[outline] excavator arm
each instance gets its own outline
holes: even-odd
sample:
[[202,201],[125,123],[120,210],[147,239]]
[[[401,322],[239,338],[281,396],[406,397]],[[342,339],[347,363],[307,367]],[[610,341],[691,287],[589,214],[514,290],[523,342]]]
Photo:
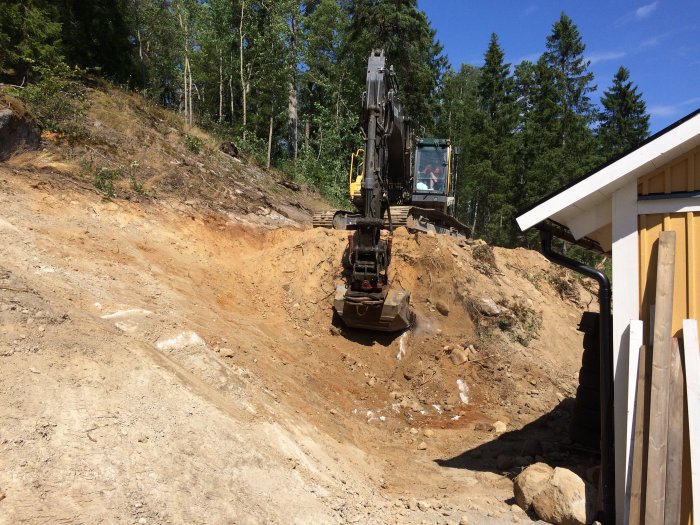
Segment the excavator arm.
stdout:
[[[366,90],[364,100],[364,130],[366,135],[364,170],[359,208],[362,212],[348,221],[347,228],[355,231],[349,236],[348,257],[350,268],[349,286],[340,286],[336,292],[335,309],[346,324],[350,326],[388,331],[395,331],[407,328],[412,323],[409,308],[410,293],[405,290],[389,290],[387,272],[391,257],[391,246],[393,227],[389,210],[390,202],[397,199],[390,193],[403,190],[410,175],[410,151],[407,146],[409,130],[397,94],[397,85],[393,72],[387,68],[383,51],[373,51],[368,61]],[[381,235],[385,225],[385,213],[388,220],[389,237]]]

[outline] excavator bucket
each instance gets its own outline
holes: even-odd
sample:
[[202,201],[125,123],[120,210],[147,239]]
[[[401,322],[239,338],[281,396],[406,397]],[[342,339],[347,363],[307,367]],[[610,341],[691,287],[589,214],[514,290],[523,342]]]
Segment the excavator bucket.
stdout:
[[406,329],[412,325],[413,315],[409,308],[410,292],[403,290],[389,290],[380,297],[367,300],[366,297],[356,296],[343,285],[338,285],[336,289],[334,308],[345,324],[349,327],[367,329],[377,331],[394,332]]

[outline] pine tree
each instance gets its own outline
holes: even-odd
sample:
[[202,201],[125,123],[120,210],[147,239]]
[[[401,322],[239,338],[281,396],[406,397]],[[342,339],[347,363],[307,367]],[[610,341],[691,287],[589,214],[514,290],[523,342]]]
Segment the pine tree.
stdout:
[[642,98],[642,95],[629,79],[629,70],[621,66],[614,77],[612,87],[605,92],[601,100],[604,109],[599,116],[599,122],[598,134],[603,155],[607,158],[611,158],[637,146],[647,138],[649,131],[649,116],[646,110],[646,105]]

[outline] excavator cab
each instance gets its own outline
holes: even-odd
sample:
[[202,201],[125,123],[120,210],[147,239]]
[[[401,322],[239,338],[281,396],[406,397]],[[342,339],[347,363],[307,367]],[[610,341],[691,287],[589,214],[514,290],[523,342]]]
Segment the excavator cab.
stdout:
[[425,138],[418,140],[415,149],[413,183],[411,201],[412,205],[424,208],[436,209],[446,213],[454,206],[454,186],[452,178],[453,160],[453,153],[450,141],[446,139]]

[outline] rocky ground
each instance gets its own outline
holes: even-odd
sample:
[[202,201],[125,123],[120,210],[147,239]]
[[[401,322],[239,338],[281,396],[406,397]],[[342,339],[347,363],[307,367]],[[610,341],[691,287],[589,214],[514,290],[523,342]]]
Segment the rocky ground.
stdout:
[[[484,243],[396,232],[391,284],[411,290],[417,325],[403,334],[375,334],[344,329],[331,307],[347,233],[309,228],[310,210],[323,205],[314,194],[216,150],[202,133],[203,149],[198,154],[185,147],[175,118],[139,109],[130,96],[95,93],[84,123],[94,140],[75,146],[45,135],[41,151],[14,154],[0,168],[0,523],[510,523],[532,519],[514,503],[512,479],[527,465],[540,461],[591,476],[594,454],[569,443],[568,426],[582,350],[577,326],[582,311],[596,306],[589,285],[557,270],[535,251],[493,249]],[[132,167],[113,178],[112,193],[96,187],[101,170]],[[135,106],[114,116],[108,105]]]

